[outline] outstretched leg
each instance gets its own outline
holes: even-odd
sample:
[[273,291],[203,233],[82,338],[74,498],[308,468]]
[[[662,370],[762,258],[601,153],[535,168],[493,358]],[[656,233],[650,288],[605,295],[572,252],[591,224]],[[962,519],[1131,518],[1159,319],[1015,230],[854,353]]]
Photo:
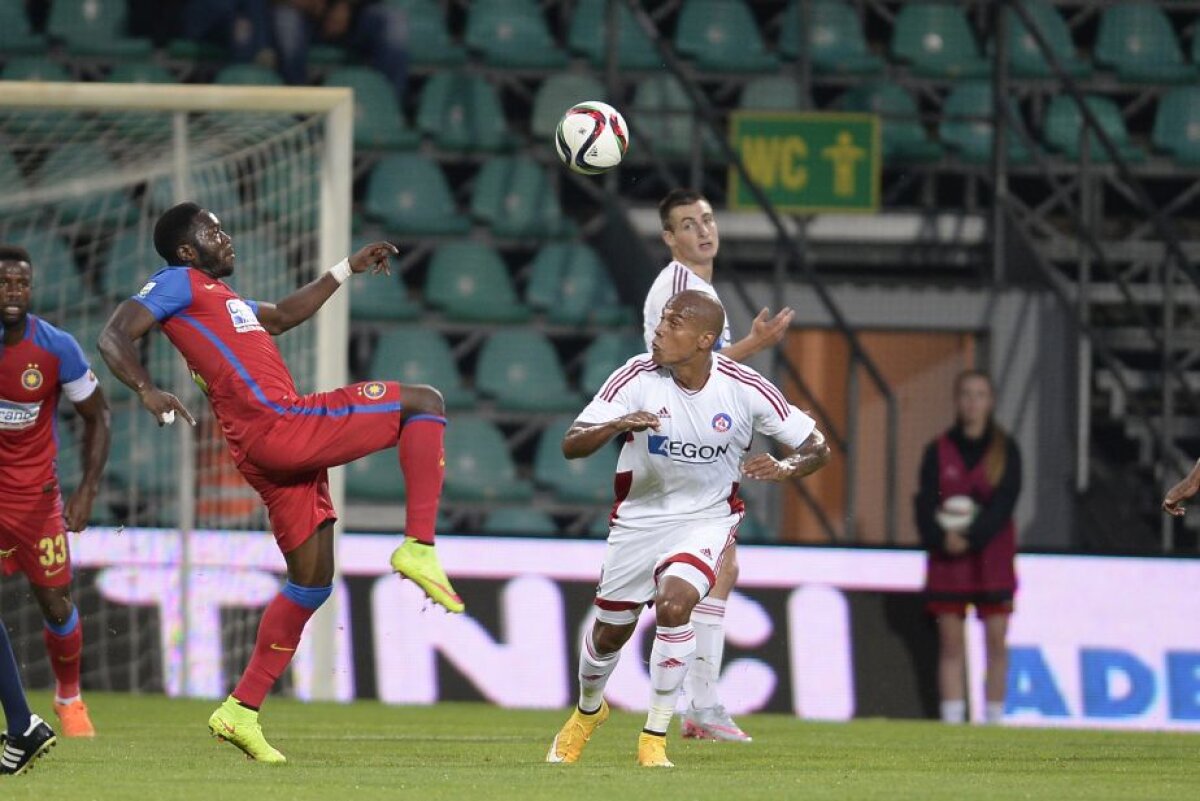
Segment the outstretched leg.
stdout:
[[622,616],[632,616],[634,621],[615,624],[597,620],[592,629],[585,634],[581,647],[578,673],[580,688],[579,701],[571,716],[556,736],[545,760],[552,763],[574,763],[579,759],[585,746],[596,729],[608,719],[609,709],[603,697],[605,686],[619,660],[620,650],[632,635],[636,627],[636,611]]

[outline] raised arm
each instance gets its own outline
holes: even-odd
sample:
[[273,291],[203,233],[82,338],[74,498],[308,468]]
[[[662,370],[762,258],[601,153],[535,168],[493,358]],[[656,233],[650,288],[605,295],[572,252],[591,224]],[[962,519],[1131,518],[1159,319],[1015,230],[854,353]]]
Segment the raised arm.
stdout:
[[769,317],[769,310],[764,307],[753,320],[750,333],[745,337],[721,349],[721,355],[739,362],[742,362],[763,350],[781,342],[794,316],[794,310],[786,307],[773,317]]
[[64,519],[69,531],[82,531],[87,525],[94,500],[98,492],[103,470],[108,457],[110,442],[110,413],[107,401],[101,388],[97,385],[92,394],[83,400],[74,404],[76,410],[84,422],[82,449],[82,479],[64,507]]
[[136,392],[144,407],[154,415],[160,426],[173,419],[173,412],[178,411],[190,424],[195,425],[195,420],[177,397],[156,387],[149,373],[142,364],[136,343],[158,322],[153,313],[143,304],[131,299],[121,302],[100,334],[98,345],[102,357],[113,374],[121,381]]
[[746,460],[742,466],[742,473],[749,478],[758,480],[781,481],[788,478],[801,478],[811,474],[825,466],[831,460],[831,451],[823,434],[815,428],[805,441],[790,455],[780,460],[767,453],[758,454]]
[[616,418],[605,423],[593,424],[576,422],[565,434],[562,444],[563,455],[568,459],[584,458],[593,454],[616,436],[628,432],[639,432],[651,429],[656,431],[660,430],[660,423],[657,415],[649,412],[639,411]]
[[278,335],[310,319],[324,304],[350,275],[365,272],[369,269],[376,274],[390,275],[389,258],[398,254],[398,248],[384,241],[367,245],[345,261],[327,271],[323,275],[292,293],[277,303],[259,302],[257,316],[259,321],[270,334]]

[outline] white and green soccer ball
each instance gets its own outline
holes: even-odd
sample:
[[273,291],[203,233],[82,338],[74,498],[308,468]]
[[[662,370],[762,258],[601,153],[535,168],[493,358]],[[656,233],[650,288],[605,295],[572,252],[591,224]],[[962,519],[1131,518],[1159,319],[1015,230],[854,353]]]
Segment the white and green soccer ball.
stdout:
[[586,101],[573,105],[561,118],[556,131],[556,149],[563,163],[574,172],[587,175],[597,175],[612,169],[621,163],[629,144],[629,136],[625,121],[620,113],[610,105],[597,101]]

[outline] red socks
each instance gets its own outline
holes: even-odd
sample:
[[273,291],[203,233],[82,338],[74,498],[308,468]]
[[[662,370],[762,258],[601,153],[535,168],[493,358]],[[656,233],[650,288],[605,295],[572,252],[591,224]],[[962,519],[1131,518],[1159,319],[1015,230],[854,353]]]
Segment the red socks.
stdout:
[[255,647],[249,663],[239,683],[233,692],[233,697],[244,705],[255,708],[260,707],[273,685],[290,663],[299,644],[304,627],[316,610],[301,605],[287,596],[285,591],[274,598],[266,608],[260,622]]
[[399,458],[406,485],[407,498],[405,535],[425,544],[433,545],[436,519],[442,488],[445,464],[444,439],[445,418],[436,415],[418,414],[404,421],[399,438]]
[[56,698],[63,700],[70,700],[80,695],[80,683],[82,640],[82,629],[78,622],[77,614],[73,612],[72,619],[75,623],[66,634],[59,634],[47,627],[43,629],[44,640],[52,669],[56,679]]

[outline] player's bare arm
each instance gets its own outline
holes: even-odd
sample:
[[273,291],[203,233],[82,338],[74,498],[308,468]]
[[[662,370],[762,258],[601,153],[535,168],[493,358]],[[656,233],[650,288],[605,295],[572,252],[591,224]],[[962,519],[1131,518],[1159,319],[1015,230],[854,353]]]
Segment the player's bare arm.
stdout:
[[790,478],[800,478],[810,475],[825,466],[831,460],[831,451],[823,434],[818,430],[813,430],[812,434],[790,455],[780,460],[767,453],[759,454],[749,458],[742,464],[742,471],[745,476],[756,480],[779,481]]
[[69,531],[83,531],[90,517],[92,506],[99,489],[102,473],[109,451],[111,431],[109,406],[101,388],[97,386],[90,396],[73,405],[84,422],[82,445],[82,477],[78,486],[65,505],[64,518]]
[[177,397],[157,387],[141,362],[137,343],[157,322],[152,314],[144,305],[132,300],[126,300],[119,305],[100,334],[98,345],[102,358],[116,377],[136,392],[143,406],[153,415],[160,426],[173,419],[174,412],[179,412],[191,425],[195,426],[195,419]]
[[[310,319],[337,290],[346,276],[339,278],[336,266],[317,279],[302,287],[275,304],[262,302],[258,304],[258,320],[271,335],[278,335]],[[374,274],[390,275],[389,259],[398,254],[398,249],[388,242],[377,242],[368,245],[358,251],[347,260],[350,273],[357,274],[370,271]]]
[[1186,477],[1168,491],[1161,505],[1164,511],[1174,516],[1184,516],[1186,509],[1184,503],[1200,492],[1200,460],[1193,467]]
[[574,459],[590,456],[619,434],[630,432],[640,432],[649,429],[656,431],[660,430],[660,422],[658,416],[652,412],[638,411],[601,424],[576,423],[565,433],[562,445],[562,451],[566,459]]
[[780,343],[788,330],[795,313],[790,307],[786,307],[771,318],[768,308],[763,307],[753,320],[750,333],[745,337],[720,350],[723,356],[741,362],[764,350]]

